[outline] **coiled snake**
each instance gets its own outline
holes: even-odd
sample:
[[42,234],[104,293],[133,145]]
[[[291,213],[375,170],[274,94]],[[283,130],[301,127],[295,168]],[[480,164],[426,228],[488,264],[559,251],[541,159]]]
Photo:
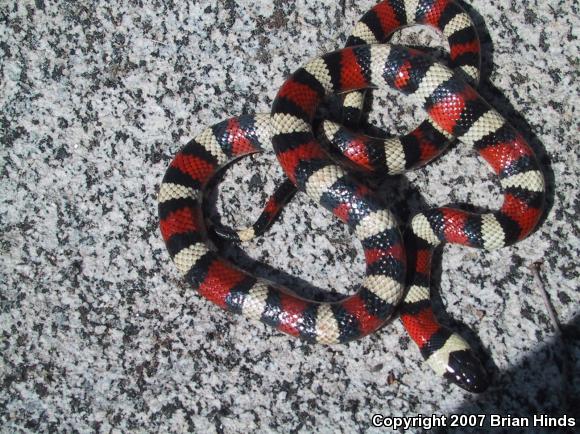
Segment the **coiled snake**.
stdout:
[[[429,281],[432,251],[439,245],[446,242],[491,250],[512,244],[530,234],[538,223],[544,204],[544,179],[533,152],[522,137],[504,118],[484,101],[465,79],[475,84],[479,78],[479,41],[469,16],[452,0],[385,0],[367,13],[354,29],[347,48],[321,56],[296,71],[280,88],[269,115],[239,116],[209,127],[184,147],[171,162],[159,190],[160,228],[171,257],[184,278],[203,296],[223,308],[264,322],[283,332],[313,342],[327,344],[344,343],[374,332],[400,308],[403,325],[435,372],[471,392],[481,392],[489,385],[486,373],[465,340],[437,322],[430,304]],[[288,180],[266,208],[263,224],[280,211],[280,197],[287,197],[294,188],[306,194],[351,227],[364,249],[367,273],[355,294],[335,303],[309,301],[235,267],[209,247],[201,204],[203,188],[216,172],[233,160],[272,146]],[[439,154],[455,138],[474,147],[499,177],[505,201],[499,210],[487,213],[473,213],[450,207],[431,209],[413,216],[405,243],[395,219],[373,191],[355,180],[344,166],[331,159],[317,138],[323,134],[354,166],[370,172],[385,171],[391,175],[424,164]],[[318,105],[327,95],[389,86],[415,98],[424,108],[429,118],[407,136],[380,142],[326,121],[319,135],[313,132],[312,122]],[[383,43],[396,29],[414,23],[431,25],[444,33],[451,47],[451,70],[419,51]],[[358,91],[345,99],[345,124],[356,125],[363,97]],[[244,232],[241,238],[251,238],[257,231]]]

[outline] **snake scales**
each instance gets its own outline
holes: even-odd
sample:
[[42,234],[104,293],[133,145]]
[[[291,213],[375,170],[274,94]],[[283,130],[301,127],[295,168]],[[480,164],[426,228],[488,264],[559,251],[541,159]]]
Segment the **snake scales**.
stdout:
[[[545,191],[543,176],[532,150],[518,132],[473,89],[479,79],[480,43],[470,17],[452,0],[384,0],[367,13],[356,26],[346,48],[314,59],[287,79],[277,95],[270,114],[242,116],[227,120],[208,128],[182,148],[170,164],[159,190],[160,229],[170,255],[179,271],[197,292],[222,308],[265,322],[281,331],[306,340],[326,344],[345,343],[377,331],[399,308],[403,325],[435,372],[471,392],[484,391],[489,382],[485,371],[465,340],[437,322],[430,303],[429,282],[432,251],[445,242],[492,250],[515,243],[533,232],[543,211]],[[269,202],[259,223],[262,230],[279,212],[285,199],[296,190],[303,192],[352,228],[364,249],[367,272],[356,293],[334,304],[298,298],[289,290],[257,278],[229,263],[207,244],[207,228],[200,208],[204,187],[217,171],[236,159],[272,146],[288,179]],[[474,213],[451,207],[426,210],[413,217],[404,240],[394,216],[369,188],[352,178],[348,168],[354,167],[367,172],[395,174],[420,166],[437,157],[454,138],[474,147],[500,179],[504,202],[499,211]],[[380,141],[326,120],[316,135],[312,126],[317,106],[328,95],[348,92],[344,102],[344,124],[355,128],[362,106],[363,94],[357,90],[388,86],[412,97],[424,107],[428,118],[415,130],[403,137]],[[411,24],[427,24],[441,31],[450,43],[450,69],[419,51],[400,46],[384,44],[396,29]],[[326,152],[318,138],[323,137],[339,150],[348,164],[337,164]],[[258,234],[255,228],[239,234],[242,240]]]

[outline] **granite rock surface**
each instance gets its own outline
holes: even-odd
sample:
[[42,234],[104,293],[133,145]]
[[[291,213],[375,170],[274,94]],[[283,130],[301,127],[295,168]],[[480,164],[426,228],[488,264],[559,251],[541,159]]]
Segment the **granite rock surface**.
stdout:
[[[459,329],[476,348],[493,376],[493,385],[484,395],[471,395],[434,377],[397,320],[362,341],[335,347],[308,345],[246,319],[223,312],[192,292],[180,279],[165,250],[157,227],[156,192],[168,163],[181,146],[208,125],[242,113],[266,112],[285,77],[312,57],[342,47],[357,20],[374,4],[374,0],[346,1],[178,1],[139,0],[102,2],[37,0],[0,2],[0,426],[3,432],[73,431],[78,432],[389,432],[371,425],[372,414],[396,416],[467,414],[564,415],[579,407],[579,326],[579,174],[578,132],[579,80],[578,3],[570,0],[498,0],[464,3],[477,24],[484,44],[484,79],[479,91],[528,138],[543,164],[549,187],[549,209],[538,232],[517,245],[490,253],[445,246],[435,266],[433,291],[444,322]],[[361,249],[347,229],[301,194],[289,205],[268,236],[241,246],[223,246],[231,260],[303,293],[334,297],[352,292],[365,272]],[[379,187],[402,221],[422,207],[464,202],[493,209],[502,203],[497,181],[474,151],[459,143],[427,168],[382,183]],[[210,197],[208,213],[218,212],[225,223],[240,226],[251,223],[283,174],[270,154],[249,158],[229,169]],[[421,121],[421,114],[395,93],[375,92],[371,122],[402,133]],[[394,36],[397,42],[446,48],[441,36],[426,28],[408,28]],[[540,289],[543,284],[564,332],[556,333]]]

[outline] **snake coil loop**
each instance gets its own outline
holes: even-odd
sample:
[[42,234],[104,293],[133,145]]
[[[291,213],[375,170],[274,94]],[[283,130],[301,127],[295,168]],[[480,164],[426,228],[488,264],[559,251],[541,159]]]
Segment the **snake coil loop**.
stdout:
[[[488,386],[487,375],[465,340],[437,322],[430,303],[429,280],[432,251],[439,245],[446,242],[491,250],[512,244],[532,233],[543,211],[545,190],[543,175],[533,153],[521,135],[467,83],[476,84],[479,78],[480,50],[477,34],[469,16],[453,0],[424,1],[384,0],[367,13],[356,26],[346,48],[314,59],[291,75],[278,92],[270,115],[241,116],[221,122],[203,131],[176,155],[165,175],[159,191],[160,229],[170,254],[179,271],[197,292],[224,309],[261,321],[291,335],[310,341],[328,344],[343,343],[373,333],[400,308],[403,325],[435,372],[471,392],[481,392]],[[295,190],[303,192],[351,227],[363,246],[366,262],[366,275],[356,293],[338,302],[326,303],[303,299],[282,288],[261,280],[229,263],[209,247],[201,205],[203,189],[212,176],[234,159],[269,148],[271,144],[288,179],[266,205],[266,209],[254,227],[238,232],[219,229],[228,237],[243,241],[263,233]],[[330,121],[322,122],[321,134],[356,167],[367,172],[395,174],[423,165],[441,153],[454,138],[474,147],[500,178],[504,199],[501,209],[487,213],[470,213],[451,207],[427,210],[414,216],[404,241],[395,218],[370,189],[355,180],[346,168],[330,159],[311,126],[318,105],[327,95],[348,92],[344,102],[344,125],[356,127],[365,95],[359,90],[388,86],[408,95],[424,107],[428,117],[416,130],[400,138],[378,141]],[[397,28],[413,24],[428,24],[444,33],[450,45],[451,70],[419,51],[384,43]]]

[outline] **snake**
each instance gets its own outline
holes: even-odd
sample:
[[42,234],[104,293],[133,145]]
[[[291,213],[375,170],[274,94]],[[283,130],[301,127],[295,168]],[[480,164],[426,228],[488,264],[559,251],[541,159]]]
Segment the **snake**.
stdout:
[[[340,162],[352,170],[361,171],[370,176],[383,175],[398,175],[406,171],[421,167],[440,155],[450,144],[453,136],[440,128],[428,118],[407,135],[384,140],[356,133],[362,115],[366,91],[353,91],[343,95],[341,124],[325,118],[320,126],[318,137],[339,151],[343,158]],[[356,25],[346,43],[346,47],[387,42],[397,30],[414,25],[426,25],[438,31],[445,37],[449,47],[449,67],[461,73],[470,84],[477,85],[480,79],[481,49],[477,31],[469,15],[453,0],[430,2],[415,2],[407,0],[388,0],[379,3],[367,12]],[[211,231],[223,239],[234,241],[248,241],[266,232],[286,204],[298,190],[289,179],[278,186],[267,202],[262,213],[251,227],[237,230],[225,226],[215,219],[211,221]]]
[[[544,209],[545,184],[542,172],[532,149],[515,129],[477,93],[473,86],[478,78],[479,41],[464,42],[473,27],[469,16],[453,1],[385,0],[364,16],[349,40],[353,45],[318,57],[292,74],[279,90],[269,114],[245,115],[228,119],[204,130],[177,153],[166,172],[158,192],[160,230],[170,256],[180,273],[193,289],[219,307],[265,323],[283,332],[310,342],[329,344],[347,343],[375,332],[399,311],[402,323],[429,366],[439,375],[471,392],[482,392],[490,385],[486,372],[468,344],[461,336],[438,323],[430,303],[429,276],[433,251],[444,242],[491,250],[510,245],[528,236],[537,226]],[[301,298],[286,288],[258,278],[231,263],[212,247],[202,209],[203,190],[220,170],[243,156],[266,150],[272,146],[289,183],[348,225],[362,245],[366,264],[365,276],[354,294],[336,302],[323,302]],[[419,127],[438,132],[427,139],[404,142],[403,138],[388,140],[381,145],[386,172],[402,171],[425,163],[442,151],[446,143],[456,139],[473,147],[490,166],[500,181],[504,202],[499,210],[476,213],[449,206],[422,211],[413,217],[404,238],[395,217],[374,191],[355,178],[346,166],[330,157],[313,126],[316,109],[326,96],[367,89],[391,87],[412,98],[425,109],[427,120]],[[415,23],[431,25],[441,31],[452,41],[462,46],[451,69],[418,50],[382,43],[395,29]],[[430,150],[408,164],[406,158],[426,143]],[[345,137],[347,129],[326,126],[332,137]],[[358,151],[350,153],[354,166],[361,162]],[[358,148],[378,147],[355,133],[366,146]],[[279,211],[280,206],[273,202],[269,211]],[[441,141],[436,145],[430,142],[438,137]]]

